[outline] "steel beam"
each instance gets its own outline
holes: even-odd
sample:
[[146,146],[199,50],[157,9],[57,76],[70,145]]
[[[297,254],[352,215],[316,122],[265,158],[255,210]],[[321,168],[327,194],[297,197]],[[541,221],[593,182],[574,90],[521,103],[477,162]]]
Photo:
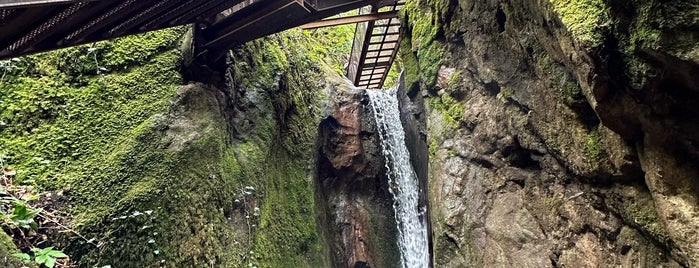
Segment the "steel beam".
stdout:
[[398,16],[398,11],[388,11],[386,12],[381,12],[368,14],[337,18],[329,19],[322,20],[305,24],[299,27],[305,30],[341,25],[364,22],[383,19],[393,18]]

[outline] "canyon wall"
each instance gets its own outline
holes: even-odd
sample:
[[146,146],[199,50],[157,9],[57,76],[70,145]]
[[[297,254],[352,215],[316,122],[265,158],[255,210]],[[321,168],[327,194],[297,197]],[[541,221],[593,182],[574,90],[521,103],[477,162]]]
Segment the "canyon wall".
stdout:
[[415,109],[413,115],[421,121],[430,147],[429,182],[435,265],[439,267],[671,267],[699,265],[697,196],[699,192],[697,146],[699,86],[695,80],[699,75],[699,4],[695,1],[559,1],[555,0],[521,1],[417,0],[407,2],[403,18],[405,35],[401,47],[409,84],[408,93],[415,105],[426,109]]

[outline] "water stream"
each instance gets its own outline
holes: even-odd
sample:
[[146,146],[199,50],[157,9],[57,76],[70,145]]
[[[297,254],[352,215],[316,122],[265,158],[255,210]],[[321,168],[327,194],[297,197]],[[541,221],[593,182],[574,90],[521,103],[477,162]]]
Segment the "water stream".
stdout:
[[402,268],[425,268],[429,267],[428,237],[425,219],[426,207],[419,207],[419,187],[417,175],[410,163],[410,156],[405,141],[405,134],[400,119],[400,113],[395,89],[381,90],[372,89],[367,91],[377,126],[383,153],[385,159],[390,192],[394,198],[393,206],[395,213],[396,223],[398,227],[398,243],[401,255]]

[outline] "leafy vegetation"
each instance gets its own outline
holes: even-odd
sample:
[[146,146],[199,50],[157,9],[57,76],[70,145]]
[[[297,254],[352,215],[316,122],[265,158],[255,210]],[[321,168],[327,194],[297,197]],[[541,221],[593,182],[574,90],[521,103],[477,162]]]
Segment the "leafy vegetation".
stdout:
[[29,229],[36,231],[38,227],[37,223],[34,221],[34,217],[39,214],[42,210],[42,208],[33,209],[29,207],[26,203],[16,198],[12,197],[6,197],[2,200],[13,204],[12,211],[9,215],[5,214],[1,215],[7,224],[15,225],[22,228]]
[[[65,268],[68,264],[68,256],[61,251],[51,247],[37,248],[36,245],[49,243],[52,239],[48,236],[53,234],[56,230],[72,232],[82,238],[80,234],[60,223],[63,219],[45,211],[42,207],[35,208],[28,203],[32,202],[37,203],[41,195],[34,192],[32,186],[13,185],[13,180],[16,173],[12,167],[5,167],[4,162],[0,157],[0,168],[3,172],[0,176],[0,206],[2,212],[0,225],[5,232],[1,235],[11,234],[14,246],[9,250],[3,246],[2,250],[6,250],[3,255],[10,253],[15,257],[21,260],[26,264],[32,263],[52,268],[56,263],[58,259],[64,259],[61,266]],[[32,252],[31,256],[21,251]],[[36,219],[41,217],[41,223]],[[4,264],[9,264],[6,260]]]
[[33,256],[26,253],[16,253],[12,255],[23,260],[25,264],[35,263],[39,265],[44,265],[49,268],[53,268],[56,263],[56,259],[68,258],[68,256],[64,253],[62,251],[53,249],[53,247],[41,248],[33,248],[32,250]]

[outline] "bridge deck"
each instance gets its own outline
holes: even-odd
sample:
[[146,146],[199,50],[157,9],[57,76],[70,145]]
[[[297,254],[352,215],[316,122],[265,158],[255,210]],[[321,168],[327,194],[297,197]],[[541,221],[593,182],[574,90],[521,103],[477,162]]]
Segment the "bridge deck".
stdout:
[[254,39],[363,6],[379,4],[378,0],[193,0],[0,0],[0,58],[14,57],[27,54],[102,40],[175,26],[195,23],[205,37],[203,51],[222,50]]
[[[348,66],[347,76],[357,87],[364,88],[381,88],[385,81],[399,49],[401,24],[397,17],[392,17],[358,24],[355,33],[355,38]],[[373,7],[364,8],[360,12],[378,13],[379,12],[394,12],[400,9],[406,3],[403,1],[398,1],[391,5],[383,8]]]
[[359,23],[357,29],[348,75],[355,85],[365,87],[381,87],[397,52],[400,24],[394,13],[404,3],[397,0],[0,0],[0,59],[77,45],[186,24],[194,24],[196,32],[195,46],[198,58],[208,62],[219,61],[228,49],[245,42],[351,10],[367,6],[363,10],[371,14],[387,10],[394,14],[379,14],[379,20]]

